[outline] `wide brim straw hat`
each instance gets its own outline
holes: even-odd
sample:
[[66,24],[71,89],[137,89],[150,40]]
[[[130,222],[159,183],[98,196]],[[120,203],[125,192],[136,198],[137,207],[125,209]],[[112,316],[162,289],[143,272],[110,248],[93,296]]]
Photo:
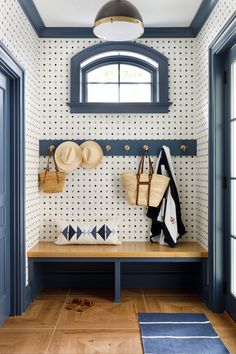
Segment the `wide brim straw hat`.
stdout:
[[103,158],[103,153],[102,149],[99,144],[94,141],[86,141],[80,145],[80,147],[82,151],[83,157],[81,165],[83,168],[92,169],[97,167],[101,162]]
[[58,146],[55,152],[55,159],[59,169],[65,172],[71,172],[77,169],[81,164],[83,155],[80,147],[77,143],[69,141],[65,142],[64,142]]

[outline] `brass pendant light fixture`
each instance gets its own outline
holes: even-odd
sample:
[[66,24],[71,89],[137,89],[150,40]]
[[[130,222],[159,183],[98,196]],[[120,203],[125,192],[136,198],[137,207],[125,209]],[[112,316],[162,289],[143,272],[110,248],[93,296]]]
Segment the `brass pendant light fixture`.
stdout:
[[110,0],[100,9],[95,19],[93,30],[94,34],[98,37],[105,40],[110,41],[125,41],[134,40],[138,38],[142,35],[144,31],[144,27],[142,18],[139,12],[135,6],[126,0]]

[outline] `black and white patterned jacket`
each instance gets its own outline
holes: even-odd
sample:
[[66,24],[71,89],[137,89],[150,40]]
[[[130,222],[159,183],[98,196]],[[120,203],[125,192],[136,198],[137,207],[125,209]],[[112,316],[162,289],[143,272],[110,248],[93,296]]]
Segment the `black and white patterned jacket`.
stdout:
[[152,219],[151,234],[150,238],[152,242],[158,242],[161,244],[167,244],[173,247],[176,245],[178,239],[186,233],[186,231],[181,218],[181,213],[180,204],[173,166],[169,148],[167,146],[163,146],[160,153],[157,163],[157,168],[156,170],[158,174],[167,175],[170,179],[170,183],[164,197],[162,201],[158,207],[149,207],[147,212],[147,216]]

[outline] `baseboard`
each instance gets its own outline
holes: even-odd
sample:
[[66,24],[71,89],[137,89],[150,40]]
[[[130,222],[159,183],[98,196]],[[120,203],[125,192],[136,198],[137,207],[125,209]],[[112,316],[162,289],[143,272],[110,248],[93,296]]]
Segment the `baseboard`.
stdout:
[[202,301],[203,302],[207,304],[208,307],[209,305],[209,286],[207,285],[205,286],[203,286],[200,290],[199,294]]

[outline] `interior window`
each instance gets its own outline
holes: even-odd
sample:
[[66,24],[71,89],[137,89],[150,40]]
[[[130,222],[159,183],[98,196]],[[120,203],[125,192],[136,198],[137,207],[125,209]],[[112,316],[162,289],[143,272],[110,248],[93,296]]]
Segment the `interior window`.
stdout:
[[168,96],[168,60],[165,56],[149,47],[135,43],[108,43],[110,42],[92,46],[76,54],[71,60],[71,84],[70,93],[71,99],[68,104],[72,113],[80,112],[89,113],[120,113],[135,113],[168,112],[170,104]]
[[86,102],[152,102],[152,76],[149,71],[131,64],[126,64],[118,63],[116,64],[110,64],[101,66],[90,71],[86,76]]

